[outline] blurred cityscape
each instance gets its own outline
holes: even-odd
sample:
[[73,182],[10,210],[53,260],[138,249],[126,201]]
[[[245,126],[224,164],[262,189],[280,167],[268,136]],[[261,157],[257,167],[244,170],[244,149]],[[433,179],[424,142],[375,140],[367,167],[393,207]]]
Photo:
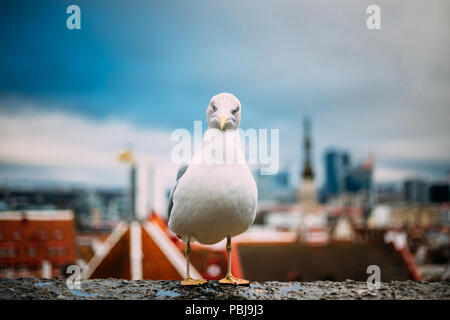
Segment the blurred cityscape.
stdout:
[[[275,175],[260,175],[264,162],[250,166],[258,186],[259,198],[255,222],[249,230],[233,239],[233,275],[251,280],[368,280],[367,267],[379,265],[382,281],[411,279],[437,281],[450,278],[450,128],[448,122],[450,115],[450,0],[381,2],[381,29],[367,29],[369,0],[332,1],[299,0],[261,1],[168,1],[78,0],[80,29],[67,28],[72,16],[62,1],[2,0],[0,4],[0,116],[0,277],[24,277],[65,278],[78,267],[82,278],[181,279],[185,276],[184,244],[167,228],[167,205],[178,167],[172,157],[177,129],[194,134],[192,146],[196,147],[195,134],[205,130],[205,113],[210,97],[221,92],[233,93],[242,103],[241,129],[279,131],[279,144],[270,138],[269,159],[280,166]],[[225,241],[209,246],[192,243],[191,276],[218,280],[227,271]],[[204,121],[201,130],[196,130],[195,121]],[[272,146],[279,149],[275,157]]]
[[[350,154],[346,150],[326,149],[322,164],[312,162],[313,135],[310,121],[305,118],[302,145],[301,173],[292,175],[289,170],[280,170],[276,175],[259,175],[258,171],[253,172],[260,192],[256,220],[250,230],[234,239],[233,273],[253,280],[306,281],[351,279],[364,281],[367,277],[366,269],[370,265],[380,265],[383,281],[411,279],[416,280],[441,280],[450,278],[450,182],[443,177],[442,181],[428,181],[415,178],[406,180],[399,184],[374,184],[373,171],[376,165],[375,156],[371,153],[363,163],[354,163]],[[184,275],[184,244],[167,229],[166,212],[156,212],[152,203],[154,194],[152,170],[146,170],[147,194],[138,193],[136,178],[141,170],[131,161],[132,153],[126,152],[120,156],[130,167],[130,187],[121,190],[70,188],[21,188],[1,187],[0,195],[0,277],[67,277],[66,269],[69,265],[78,264],[85,278],[181,279]],[[208,279],[218,279],[224,276],[226,269],[225,242],[210,246],[193,244],[192,262],[196,273]],[[320,165],[324,166],[325,177],[323,186],[316,186],[314,169]],[[136,218],[137,202],[145,202],[146,218]]]

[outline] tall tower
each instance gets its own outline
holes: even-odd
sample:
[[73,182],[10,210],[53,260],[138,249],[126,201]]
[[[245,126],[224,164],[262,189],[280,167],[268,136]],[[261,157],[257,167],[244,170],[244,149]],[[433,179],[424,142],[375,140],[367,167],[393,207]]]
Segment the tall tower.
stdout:
[[304,122],[304,151],[305,157],[304,164],[302,172],[302,180],[300,184],[299,196],[300,200],[300,204],[302,209],[302,213],[305,214],[316,213],[316,190],[314,180],[314,173],[312,169],[311,160],[311,123],[309,119],[305,117]]
[[313,180],[314,178],[314,174],[312,170],[311,161],[311,123],[309,119],[305,117],[304,122],[304,143],[305,159],[304,168],[302,172],[302,178],[304,179],[308,179]]

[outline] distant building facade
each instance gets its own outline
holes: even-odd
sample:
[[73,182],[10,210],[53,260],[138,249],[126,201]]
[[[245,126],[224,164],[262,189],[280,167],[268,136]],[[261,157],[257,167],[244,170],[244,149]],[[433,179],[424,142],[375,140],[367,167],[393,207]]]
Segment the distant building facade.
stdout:
[[46,211],[6,211],[0,213],[0,277],[39,277],[56,278],[64,275],[67,266],[75,263],[74,224],[72,211],[67,210],[50,210]]
[[438,184],[434,184],[430,186],[429,191],[430,201],[434,203],[443,203],[450,202],[450,185],[447,183],[442,183]]
[[125,220],[130,218],[129,201],[129,197],[126,191],[121,189],[113,190],[91,190],[56,188],[29,189],[0,187],[0,210],[62,210],[68,208],[73,209],[76,227],[80,230],[94,228],[101,228],[108,222],[112,221]]
[[429,182],[423,179],[417,178],[406,179],[403,183],[403,200],[408,203],[415,204],[445,203],[450,202],[450,184],[446,182]]
[[328,149],[325,154],[325,175],[324,196],[326,199],[339,197],[346,194],[364,194],[366,198],[371,199],[373,187],[373,162],[371,158],[367,161],[358,165],[352,165],[350,156],[348,152],[332,149]]
[[359,166],[355,167],[349,168],[345,178],[345,185],[346,191],[352,193],[356,193],[362,191],[369,192],[372,188],[372,172],[371,168],[367,168],[363,166]]
[[345,181],[346,173],[350,165],[350,158],[349,153],[337,150],[331,149],[325,152],[325,191],[327,195],[335,196],[345,192]]
[[426,181],[419,179],[408,179],[404,181],[404,188],[403,186],[404,194],[404,198],[406,202],[417,203],[425,203],[429,201],[429,187]]

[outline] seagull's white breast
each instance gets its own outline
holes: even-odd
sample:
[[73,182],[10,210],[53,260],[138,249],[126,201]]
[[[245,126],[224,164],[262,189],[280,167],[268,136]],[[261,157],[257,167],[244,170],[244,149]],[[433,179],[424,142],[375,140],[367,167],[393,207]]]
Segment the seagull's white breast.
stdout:
[[[204,142],[201,149],[194,157],[186,172],[180,179],[173,195],[173,206],[169,224],[170,229],[184,239],[191,234],[191,239],[206,244],[212,244],[220,241],[227,236],[234,236],[245,232],[254,221],[256,211],[257,193],[256,184],[242,153],[239,135],[238,131],[225,138],[225,133],[214,131],[224,139],[224,143],[220,150],[233,151],[236,156],[232,163],[216,163],[215,160],[222,156],[221,152],[216,152],[212,157],[213,162],[203,163],[198,158],[203,157],[208,144]],[[207,130],[205,137],[209,134]]]

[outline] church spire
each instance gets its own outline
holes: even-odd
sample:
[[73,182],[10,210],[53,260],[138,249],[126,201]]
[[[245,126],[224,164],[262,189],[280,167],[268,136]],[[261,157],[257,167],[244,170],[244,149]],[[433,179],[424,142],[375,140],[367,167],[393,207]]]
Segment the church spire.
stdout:
[[304,168],[302,174],[303,179],[308,179],[312,180],[314,179],[314,175],[311,164],[311,123],[309,119],[310,118],[305,118],[304,121],[304,141],[305,157]]

